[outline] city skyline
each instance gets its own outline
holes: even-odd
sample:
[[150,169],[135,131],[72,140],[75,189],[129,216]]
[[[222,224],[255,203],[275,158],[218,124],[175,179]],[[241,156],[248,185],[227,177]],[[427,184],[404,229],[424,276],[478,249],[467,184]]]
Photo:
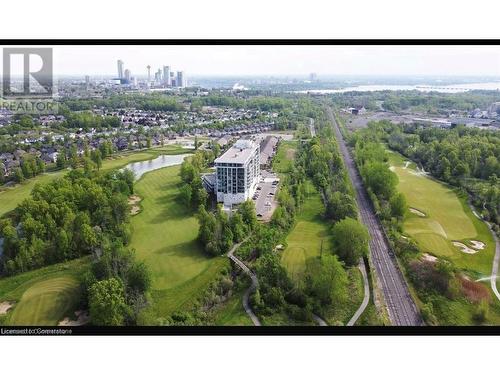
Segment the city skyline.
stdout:
[[158,68],[163,69],[166,61],[171,66],[180,66],[192,76],[270,75],[279,76],[309,75],[312,71],[320,76],[340,75],[441,76],[500,76],[500,48],[496,46],[278,46],[203,46],[82,46],[78,47],[54,46],[54,71],[56,75],[116,75],[116,63],[118,59],[125,61],[128,68],[138,77],[147,76],[147,65],[154,67],[152,74]]

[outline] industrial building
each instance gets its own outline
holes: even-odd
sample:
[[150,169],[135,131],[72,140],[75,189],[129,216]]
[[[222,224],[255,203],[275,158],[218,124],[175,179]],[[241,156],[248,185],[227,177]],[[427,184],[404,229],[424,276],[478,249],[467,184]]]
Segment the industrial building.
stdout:
[[239,140],[214,162],[216,170],[215,177],[215,185],[217,201],[222,203],[227,206],[244,202],[246,199],[251,199],[256,190],[260,174],[260,145],[250,140]]

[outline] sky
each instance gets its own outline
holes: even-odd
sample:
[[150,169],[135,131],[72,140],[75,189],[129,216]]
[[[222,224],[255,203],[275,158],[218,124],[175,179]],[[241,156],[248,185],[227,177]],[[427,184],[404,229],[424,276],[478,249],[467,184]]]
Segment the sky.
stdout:
[[126,68],[131,69],[132,75],[143,76],[147,74],[146,65],[151,65],[153,72],[164,65],[170,65],[173,71],[182,70],[189,76],[212,75],[218,76],[233,75],[306,75],[312,72],[322,75],[395,75],[500,76],[500,46],[303,46],[294,46],[54,46],[54,74],[59,75],[117,75],[117,59],[123,60]]

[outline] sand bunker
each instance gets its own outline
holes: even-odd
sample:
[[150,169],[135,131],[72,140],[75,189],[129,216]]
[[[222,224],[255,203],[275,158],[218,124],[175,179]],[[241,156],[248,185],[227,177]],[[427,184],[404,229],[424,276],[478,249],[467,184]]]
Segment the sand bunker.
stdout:
[[81,326],[86,324],[90,322],[90,318],[89,313],[88,311],[82,311],[80,310],[75,312],[75,314],[77,318],[76,320],[70,320],[69,318],[65,318],[57,324],[59,325],[57,326]]
[[474,240],[471,240],[471,247],[478,250],[481,250],[485,248],[485,244],[483,242]]
[[434,263],[435,262],[439,259],[438,258],[427,253],[425,253],[422,255],[422,259],[426,261]]
[[411,212],[421,217],[426,217],[426,214],[419,210],[411,207],[409,208],[410,212]]
[[128,198],[128,203],[131,207],[130,213],[131,215],[135,215],[139,213],[140,211],[140,207],[138,204],[142,199],[142,198],[136,195],[133,195]]
[[128,203],[131,204],[135,204],[141,201],[142,200],[141,197],[140,197],[136,195],[131,195],[128,199]]
[[417,168],[416,170],[412,170],[409,172],[416,176],[422,177],[423,176],[427,176],[429,173],[425,171],[425,170],[418,167]]
[[470,248],[466,245],[460,242],[456,241],[452,241],[452,243],[454,246],[459,247],[462,252],[468,254],[474,254],[478,251]]
[[10,302],[6,301],[0,303],[0,315],[6,314],[13,306],[14,304]]

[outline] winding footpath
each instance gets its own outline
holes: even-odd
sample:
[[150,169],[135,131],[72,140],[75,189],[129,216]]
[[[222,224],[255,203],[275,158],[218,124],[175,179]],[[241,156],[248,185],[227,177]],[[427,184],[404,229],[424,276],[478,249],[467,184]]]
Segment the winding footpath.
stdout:
[[370,293],[366,267],[364,262],[361,258],[358,268],[359,267],[363,277],[364,289],[364,297],[361,305],[347,324],[347,326],[353,326],[359,318],[366,308],[368,306]]
[[239,259],[234,255],[234,253],[244,241],[234,245],[228,253],[227,256],[240,268],[251,278],[251,286],[248,288],[243,297],[243,306],[246,312],[249,316],[255,326],[262,326],[258,318],[252,310],[250,306],[249,299],[250,295],[257,289],[258,285],[258,280],[255,274]]

